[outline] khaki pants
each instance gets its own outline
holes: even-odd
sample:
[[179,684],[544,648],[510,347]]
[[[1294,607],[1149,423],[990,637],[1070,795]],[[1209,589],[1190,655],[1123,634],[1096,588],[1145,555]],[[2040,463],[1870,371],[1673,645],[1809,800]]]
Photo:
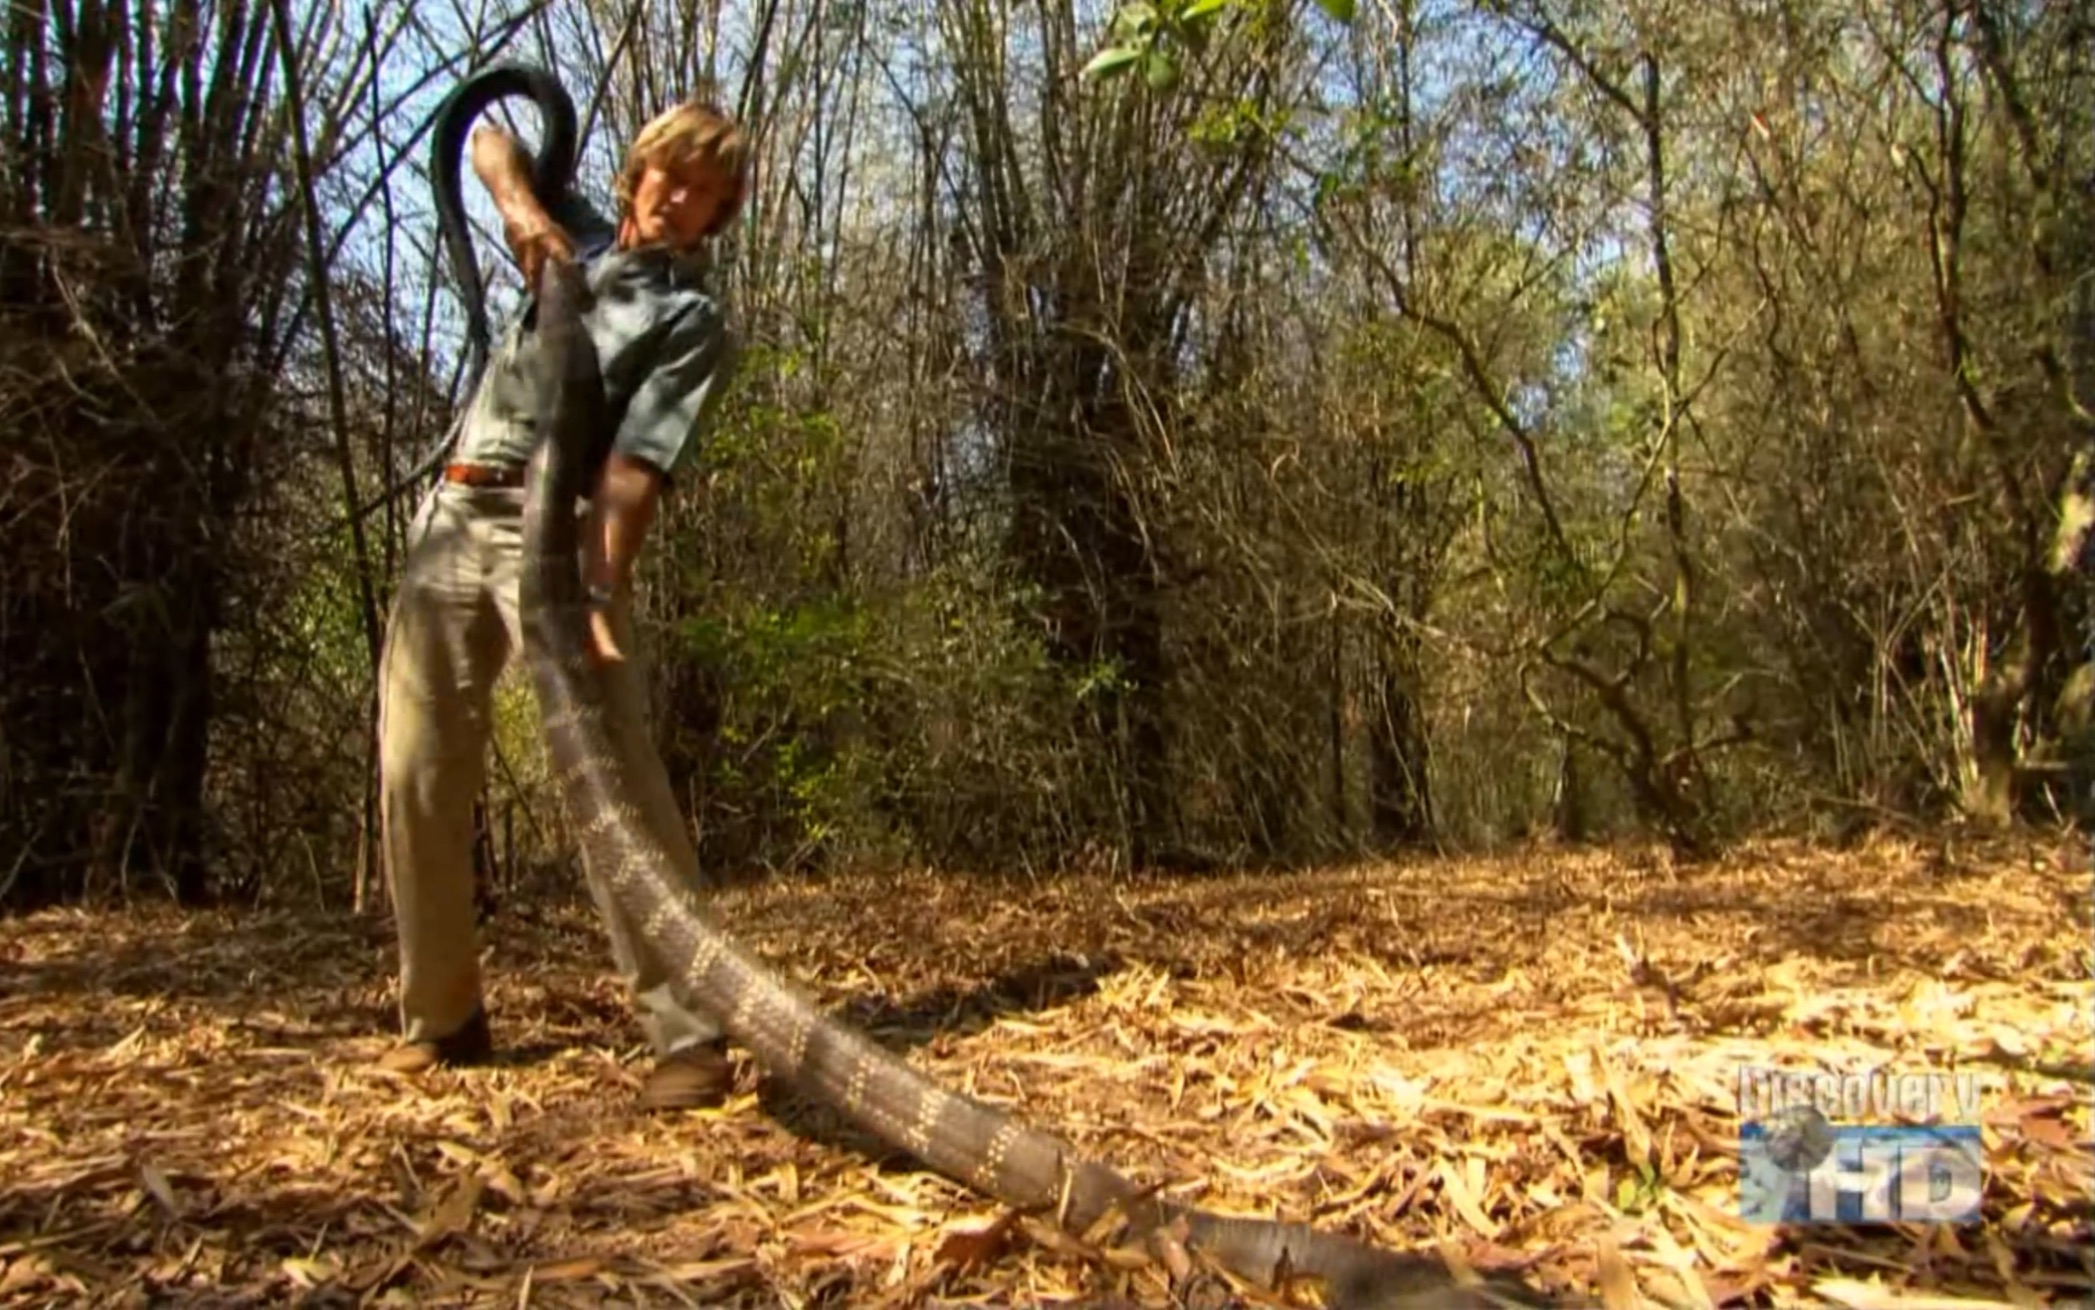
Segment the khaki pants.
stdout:
[[[524,491],[473,487],[444,482],[427,497],[415,521],[381,659],[380,753],[382,846],[394,900],[401,961],[401,1015],[407,1041],[441,1038],[459,1029],[481,1002],[472,864],[471,807],[484,778],[493,687],[523,638],[518,607]],[[616,963],[635,996],[649,1041],[659,1055],[721,1035],[716,1022],[681,1005],[668,984],[678,970],[660,957],[592,875],[591,889],[608,930]],[[664,835],[683,822],[660,759],[641,742],[625,763],[645,822]],[[626,663],[611,670],[609,693],[644,714],[646,681],[631,640],[630,615],[622,609],[611,617]],[[706,883],[695,862],[678,872],[695,886]],[[689,853],[689,839],[678,834],[664,849]]]

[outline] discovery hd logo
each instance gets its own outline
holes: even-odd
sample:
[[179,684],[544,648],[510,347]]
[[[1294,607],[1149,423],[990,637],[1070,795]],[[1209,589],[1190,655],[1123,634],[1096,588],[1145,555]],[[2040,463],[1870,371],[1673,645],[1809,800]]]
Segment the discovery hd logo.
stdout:
[[[1741,1069],[1739,1083],[1741,1215],[1750,1222],[1766,1224],[1973,1223],[1979,1220],[1983,1182],[1976,1074],[1874,1070],[1848,1074],[1749,1067]],[[1858,1122],[1868,1119],[1900,1119],[1902,1123]]]

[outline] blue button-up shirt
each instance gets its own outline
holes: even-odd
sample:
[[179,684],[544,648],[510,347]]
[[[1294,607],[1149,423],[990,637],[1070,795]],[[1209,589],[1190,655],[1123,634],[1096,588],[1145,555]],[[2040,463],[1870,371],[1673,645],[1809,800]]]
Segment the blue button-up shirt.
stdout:
[[[569,196],[551,214],[571,235],[594,302],[583,318],[598,353],[609,414],[617,427],[608,447],[672,476],[691,456],[733,369],[734,347],[720,308],[702,283],[703,259],[657,247],[618,250],[615,226],[585,200]],[[460,425],[450,459],[479,464],[526,464],[537,443],[534,306],[529,306],[499,341]]]

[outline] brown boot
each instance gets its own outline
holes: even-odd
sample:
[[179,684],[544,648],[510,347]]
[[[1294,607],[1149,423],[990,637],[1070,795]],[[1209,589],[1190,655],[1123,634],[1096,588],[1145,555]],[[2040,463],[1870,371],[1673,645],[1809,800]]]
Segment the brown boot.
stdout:
[[726,1056],[724,1040],[682,1048],[660,1058],[639,1094],[640,1105],[649,1110],[712,1108],[723,1103],[732,1084],[732,1069]]
[[439,1065],[459,1066],[483,1063],[492,1055],[492,1041],[485,1010],[477,1007],[464,1025],[454,1032],[443,1037],[403,1043],[394,1047],[379,1058],[375,1066],[382,1070],[412,1076],[420,1075]]

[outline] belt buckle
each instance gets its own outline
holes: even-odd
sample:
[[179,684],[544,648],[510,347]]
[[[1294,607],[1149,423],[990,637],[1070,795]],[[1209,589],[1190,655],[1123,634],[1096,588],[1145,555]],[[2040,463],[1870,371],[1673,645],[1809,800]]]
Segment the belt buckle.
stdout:
[[521,486],[523,479],[520,470],[505,466],[477,464],[468,462],[454,462],[446,466],[444,475],[447,481],[478,488]]

